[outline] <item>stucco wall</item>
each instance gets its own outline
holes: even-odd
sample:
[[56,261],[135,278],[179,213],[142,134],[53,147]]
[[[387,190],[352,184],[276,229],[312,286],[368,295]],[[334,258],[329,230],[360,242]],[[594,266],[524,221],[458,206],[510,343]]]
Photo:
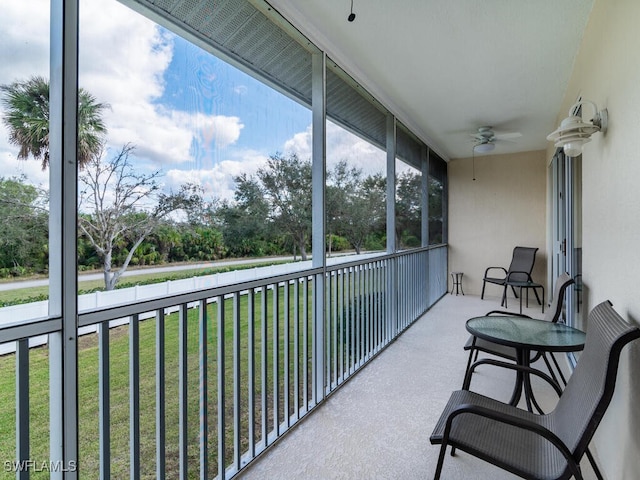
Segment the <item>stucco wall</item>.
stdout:
[[[546,283],[546,271],[547,255],[545,247],[546,232],[546,151],[540,151],[508,155],[488,155],[475,157],[475,182],[473,178],[473,162],[471,158],[453,159],[448,164],[449,196],[449,241],[450,251],[449,261],[450,271],[464,271],[463,284],[465,293],[480,295],[482,287],[482,280],[485,269],[490,266],[508,267],[515,246],[539,247],[533,273],[534,281]],[[498,297],[502,292],[498,286],[487,284],[485,295]]]
[[[607,108],[609,112],[609,130],[606,135],[596,134],[583,151],[583,280],[586,294],[585,301],[589,309],[608,298],[620,314],[636,324],[640,321],[640,297],[638,281],[640,266],[640,62],[638,54],[640,46],[640,2],[636,0],[596,0],[585,33],[563,104],[558,112],[558,120],[567,115],[568,108],[579,96],[597,103],[599,108]],[[634,345],[623,354],[615,397],[595,437],[595,452],[607,479],[624,479],[639,478],[640,470],[640,345]],[[587,106],[584,113],[591,113]]]

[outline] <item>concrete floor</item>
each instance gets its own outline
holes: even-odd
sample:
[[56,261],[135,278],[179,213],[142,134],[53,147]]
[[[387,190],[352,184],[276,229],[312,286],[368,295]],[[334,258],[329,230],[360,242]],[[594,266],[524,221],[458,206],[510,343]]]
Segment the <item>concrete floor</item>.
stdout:
[[[468,336],[464,321],[499,307],[499,298],[447,295],[348,383],[327,399],[324,404],[285,436],[267,452],[253,462],[240,477],[244,480],[263,479],[283,480],[288,479],[383,479],[404,480],[433,478],[439,447],[429,444],[429,437],[451,392],[461,387],[468,354],[462,348]],[[446,454],[442,479],[511,479],[517,477],[460,451],[454,458]],[[495,368],[486,368],[474,375],[471,389],[504,401],[509,400],[514,378],[512,373]],[[545,411],[552,409],[556,399],[550,387],[536,383],[533,388]],[[534,300],[523,312],[542,319],[540,308]],[[586,458],[581,463],[586,480],[596,479]],[[517,311],[517,301],[511,301],[511,311]]]

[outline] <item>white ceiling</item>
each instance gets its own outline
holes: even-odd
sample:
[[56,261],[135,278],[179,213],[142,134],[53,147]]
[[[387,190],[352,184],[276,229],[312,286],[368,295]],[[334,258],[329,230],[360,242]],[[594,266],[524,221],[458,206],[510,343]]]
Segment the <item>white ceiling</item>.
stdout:
[[270,0],[273,6],[382,102],[402,121],[445,158],[471,157],[473,142],[471,135],[481,126],[493,126],[496,132],[520,132],[523,136],[509,142],[499,142],[492,154],[546,149],[546,135],[556,128],[555,123],[593,2],[586,0],[353,0],[354,22],[347,22],[352,0]]

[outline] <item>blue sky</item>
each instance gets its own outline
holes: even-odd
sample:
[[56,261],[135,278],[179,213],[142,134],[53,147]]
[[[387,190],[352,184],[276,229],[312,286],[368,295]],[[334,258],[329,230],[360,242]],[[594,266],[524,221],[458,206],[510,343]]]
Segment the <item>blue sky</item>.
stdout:
[[[297,154],[307,160],[311,154],[311,114],[308,109],[140,15],[115,0],[80,0],[79,84],[111,107],[103,113],[108,132],[107,157],[127,143],[135,145],[135,166],[140,173],[162,170],[165,189],[176,189],[184,182],[200,183],[209,198],[233,198],[233,178],[242,173],[253,174],[276,152]],[[35,75],[48,76],[49,0],[4,0],[0,21],[0,85]],[[368,173],[384,169],[385,153],[330,123],[327,127],[327,162],[329,167],[342,158]],[[26,175],[30,182],[47,186],[48,174],[40,170],[40,162],[32,160],[21,162],[16,159],[17,148],[8,143],[8,132],[0,124],[0,176]]]
[[[238,116],[242,121],[244,127],[237,143],[238,148],[251,148],[259,145],[267,151],[274,152],[282,148],[286,141],[290,139],[294,133],[304,131],[310,123],[310,114],[309,110],[262,83],[194,45],[175,35],[172,60],[164,75],[166,83],[164,95],[157,101],[165,106],[182,110],[199,110],[206,114],[230,116]],[[278,116],[274,122],[270,115]]]

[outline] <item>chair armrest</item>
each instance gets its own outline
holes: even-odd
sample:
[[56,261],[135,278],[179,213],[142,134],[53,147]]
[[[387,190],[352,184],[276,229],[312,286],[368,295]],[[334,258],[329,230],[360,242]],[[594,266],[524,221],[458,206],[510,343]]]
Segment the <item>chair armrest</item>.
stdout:
[[523,274],[527,276],[527,281],[533,283],[532,277],[531,276],[529,272],[521,271],[510,271],[512,272],[508,272],[505,280],[507,284],[511,281],[511,276],[515,274]]
[[544,380],[550,384],[559,397],[562,395],[562,391],[555,381],[547,374],[539,370],[534,368],[489,358],[483,359],[476,362],[470,367],[465,376],[462,389],[465,390],[469,390],[471,378],[474,371],[477,366],[486,364],[519,371],[528,373],[536,376]]
[[523,418],[477,405],[469,404],[461,404],[453,409],[447,418],[446,425],[443,434],[442,444],[446,446],[449,442],[449,436],[452,423],[454,418],[462,414],[469,414],[476,415],[532,432],[533,433],[543,437],[555,446],[565,458],[572,472],[577,478],[581,477],[572,453],[569,449],[559,437],[551,431],[538,424]]
[[487,267],[485,271],[484,277],[485,279],[488,275],[488,272],[493,269],[498,269],[503,271],[506,278],[508,272],[507,271],[504,267]]
[[489,312],[484,316],[489,316],[495,314],[500,314],[510,316],[515,316],[520,317],[527,318],[531,319],[532,317],[528,315],[514,312],[498,310],[493,310]]

